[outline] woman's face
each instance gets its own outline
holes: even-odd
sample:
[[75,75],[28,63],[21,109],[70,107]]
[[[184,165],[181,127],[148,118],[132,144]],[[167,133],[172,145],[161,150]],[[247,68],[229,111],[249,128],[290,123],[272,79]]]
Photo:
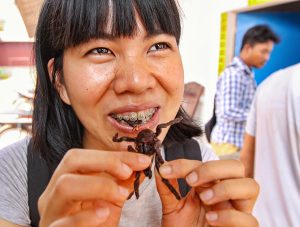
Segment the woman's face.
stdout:
[[[117,133],[122,136],[136,137],[138,131],[128,124],[128,119],[137,120],[142,123],[138,130],[149,128],[155,131],[157,125],[174,119],[181,103],[183,92],[183,69],[179,51],[175,37],[165,34],[148,35],[140,22],[138,20],[138,33],[133,37],[109,38],[96,39],[72,48],[67,49],[64,54],[63,67],[64,83],[59,87],[60,95],[64,102],[71,105],[84,127],[84,134],[83,143],[85,148],[112,150],[128,150],[126,142],[118,143],[112,142],[112,137]],[[164,129],[159,138],[164,139],[168,129]]]

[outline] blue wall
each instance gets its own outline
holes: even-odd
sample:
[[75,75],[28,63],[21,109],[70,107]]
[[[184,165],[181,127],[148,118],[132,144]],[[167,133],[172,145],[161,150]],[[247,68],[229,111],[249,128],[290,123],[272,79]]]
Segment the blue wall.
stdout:
[[253,13],[241,13],[237,15],[237,24],[235,48],[235,55],[239,55],[243,35],[249,28],[255,25],[260,24],[268,24],[281,39],[281,42],[275,46],[270,58],[268,62],[263,68],[259,69],[254,69],[255,74],[255,78],[258,84],[264,80],[268,76],[272,73],[277,70],[288,66],[300,62],[300,13],[294,13],[272,12],[264,13],[266,12]]

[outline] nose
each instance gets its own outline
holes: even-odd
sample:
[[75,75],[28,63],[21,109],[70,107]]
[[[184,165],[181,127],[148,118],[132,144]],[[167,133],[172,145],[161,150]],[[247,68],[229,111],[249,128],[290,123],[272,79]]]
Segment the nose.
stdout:
[[146,63],[146,59],[140,59],[136,57],[129,57],[121,63],[115,77],[113,86],[116,93],[118,94],[127,93],[125,92],[139,94],[144,92],[155,87],[156,81],[154,73],[150,65]]

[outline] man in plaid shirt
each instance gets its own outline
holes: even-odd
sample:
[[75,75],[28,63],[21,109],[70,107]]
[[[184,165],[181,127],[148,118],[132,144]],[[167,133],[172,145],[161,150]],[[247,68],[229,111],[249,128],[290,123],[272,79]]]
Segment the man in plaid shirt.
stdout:
[[243,138],[246,121],[249,112],[256,88],[256,84],[252,70],[253,67],[260,68],[267,62],[273,49],[274,44],[279,42],[279,38],[277,36],[267,25],[258,25],[249,29],[244,35],[239,56],[234,57],[233,61],[225,69],[221,74],[217,83],[217,90],[215,100],[215,111],[217,122],[211,134],[211,144],[216,153],[220,156],[227,155],[231,155],[228,157],[233,157],[238,158],[239,151],[243,144]]

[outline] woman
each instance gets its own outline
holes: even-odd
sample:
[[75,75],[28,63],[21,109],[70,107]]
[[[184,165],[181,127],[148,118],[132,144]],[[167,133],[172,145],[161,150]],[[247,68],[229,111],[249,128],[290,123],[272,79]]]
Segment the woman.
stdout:
[[[180,36],[180,18],[175,0],[86,0],[46,0],[40,15],[36,35],[35,56],[38,75],[34,105],[33,134],[28,156],[40,157],[47,163],[51,177],[47,186],[39,198],[38,205],[40,217],[39,226],[190,226],[257,226],[256,220],[251,213],[258,191],[258,186],[253,180],[244,178],[243,167],[238,161],[210,161],[217,158],[207,147],[200,143],[203,160],[208,162],[180,159],[165,163],[160,169],[161,175],[177,188],[176,178],[185,178],[192,189],[183,199],[177,200],[161,181],[157,173],[154,178],[144,180],[140,187],[140,196],[138,200],[133,196],[127,200],[133,189],[134,172],[146,169],[151,164],[151,158],[142,154],[127,152],[128,142],[116,143],[111,140],[116,132],[123,136],[135,137],[139,131],[148,128],[155,131],[157,125],[173,120],[176,116],[184,117],[183,121],[167,129],[163,129],[159,137],[164,146],[175,141],[181,141],[201,134],[201,129],[186,116],[180,106],[183,94],[183,69],[178,47]],[[27,200],[27,173],[26,160],[28,139],[1,151],[1,162],[12,168],[16,159],[22,164],[14,174],[6,174],[0,177],[5,189],[0,192],[0,199],[10,197],[11,199],[1,204],[0,217],[7,226],[30,226]],[[19,179],[23,181],[16,187],[11,186],[14,182],[6,183],[8,179]],[[134,121],[141,120],[140,124],[133,129],[130,118]],[[4,206],[13,207],[15,211],[10,213]],[[12,153],[18,153],[10,159]]]

